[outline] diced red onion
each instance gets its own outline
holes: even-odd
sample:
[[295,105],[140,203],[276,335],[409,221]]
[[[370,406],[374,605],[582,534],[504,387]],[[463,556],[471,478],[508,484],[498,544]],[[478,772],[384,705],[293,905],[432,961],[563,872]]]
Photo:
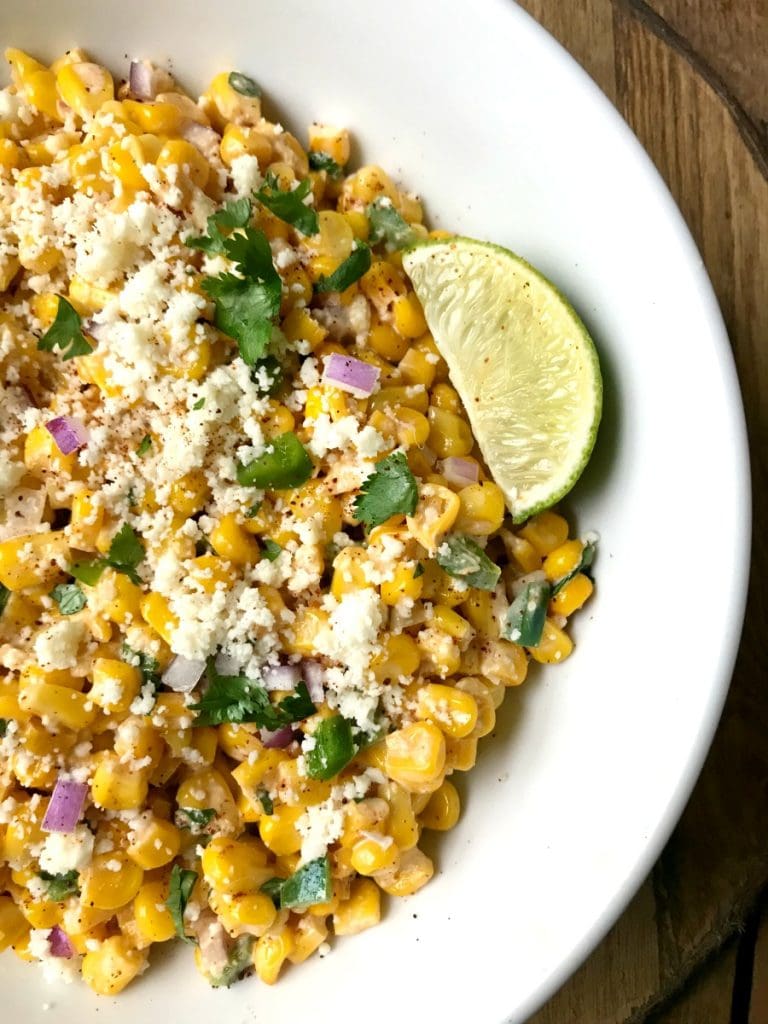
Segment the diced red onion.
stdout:
[[368,397],[372,392],[380,376],[379,368],[363,361],[337,353],[332,353],[326,360],[324,370],[323,379],[327,382],[360,398]]
[[325,678],[325,670],[321,664],[315,661],[309,660],[304,660],[301,665],[303,677],[306,683],[309,695],[314,704],[322,704],[325,698],[324,684]]
[[68,833],[74,829],[81,817],[88,789],[86,784],[58,777],[41,826],[43,831]]
[[57,446],[62,454],[69,454],[87,445],[89,437],[86,427],[77,420],[69,416],[61,416],[47,422],[44,426],[52,436]]
[[49,934],[48,939],[51,956],[56,957],[65,958],[69,959],[75,955],[75,950],[68,936],[58,925],[54,925]]
[[191,120],[182,122],[180,129],[180,136],[193,145],[209,160],[218,157],[221,143],[221,137],[214,129]]
[[176,655],[166,669],[162,676],[162,682],[172,690],[179,693],[188,693],[194,689],[205,670],[206,664],[205,660],[191,660],[180,655]]
[[129,69],[129,89],[132,97],[139,100],[148,101],[154,100],[159,93],[168,90],[172,84],[172,79],[166,71],[153,65],[148,59],[138,61],[131,61]]
[[283,665],[281,666],[267,666],[262,671],[262,680],[267,690],[294,690],[301,678],[301,673],[300,666],[296,665]]
[[476,460],[459,457],[448,457],[442,461],[442,474],[450,484],[461,487],[467,486],[478,481],[479,473],[479,466]]
[[17,488],[5,497],[5,522],[0,525],[0,541],[36,532],[35,528],[41,523],[47,498],[46,491],[26,488]]
[[284,748],[292,742],[293,738],[293,730],[291,726],[286,726],[274,731],[272,731],[262,728],[259,732],[260,738],[265,748],[279,749]]

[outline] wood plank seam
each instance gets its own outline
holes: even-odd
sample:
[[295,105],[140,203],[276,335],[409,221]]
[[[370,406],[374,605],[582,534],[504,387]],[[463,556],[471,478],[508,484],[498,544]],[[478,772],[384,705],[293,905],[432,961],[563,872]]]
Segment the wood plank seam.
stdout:
[[746,111],[722,78],[665,19],[650,7],[646,0],[614,0],[615,3],[625,8],[646,28],[674,50],[689,63],[695,73],[701,76],[720,98],[727,109],[747,147],[764,177],[768,180],[768,145],[760,128]]

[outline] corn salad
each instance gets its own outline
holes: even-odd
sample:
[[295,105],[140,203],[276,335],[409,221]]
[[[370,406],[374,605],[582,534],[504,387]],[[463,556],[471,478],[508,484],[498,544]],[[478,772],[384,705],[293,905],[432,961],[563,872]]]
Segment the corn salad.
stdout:
[[379,923],[382,894],[409,896],[431,879],[435,866],[419,846],[422,830],[451,830],[461,814],[452,774],[474,766],[479,739],[491,732],[506,689],[524,682],[530,661],[555,664],[572,653],[566,620],[589,599],[592,544],[569,536],[567,521],[551,510],[513,528],[499,487],[489,478],[457,392],[400,263],[402,247],[427,236],[421,202],[375,164],[350,171],[347,129],[311,124],[306,145],[263,114],[260,88],[241,72],[218,74],[197,100],[149,62],[134,62],[124,83],[76,49],[48,65],[10,49],[11,85],[0,92],[0,368],[2,372],[0,503],[0,944],[54,976],[80,975],[97,994],[115,995],[146,969],[153,944],[185,937],[208,982],[225,986],[252,971],[266,984],[340,937]]

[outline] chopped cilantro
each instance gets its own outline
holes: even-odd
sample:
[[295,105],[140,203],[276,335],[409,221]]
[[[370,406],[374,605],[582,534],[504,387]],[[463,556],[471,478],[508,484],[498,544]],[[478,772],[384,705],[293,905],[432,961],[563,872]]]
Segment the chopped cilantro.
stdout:
[[208,975],[208,980],[213,988],[228,987],[241,978],[246,971],[252,966],[252,949],[255,939],[251,934],[242,934],[235,939],[229,950],[226,963],[218,976]]
[[272,334],[274,320],[280,308],[282,285],[280,277],[274,267],[269,242],[263,232],[249,227],[242,233],[223,240],[224,252],[236,265],[242,277],[229,273],[203,278],[202,287],[215,301],[215,326],[237,342],[241,357],[250,367],[263,356]]
[[276,560],[282,550],[282,547],[271,539],[267,539],[263,542],[262,551],[262,558],[263,558],[271,562]]
[[113,538],[106,557],[106,562],[117,571],[127,575],[133,583],[138,585],[142,582],[136,571],[136,566],[144,559],[145,549],[138,536],[129,524],[124,523]]
[[305,755],[308,775],[313,778],[327,780],[338,774],[358,752],[353,736],[351,723],[341,715],[335,715],[322,721],[312,735],[315,744]]
[[11,591],[7,588],[4,585],[0,584],[0,616],[3,613],[8,602],[10,595]]
[[503,637],[521,646],[537,647],[541,641],[548,603],[552,594],[552,586],[546,581],[532,581],[527,584],[510,605],[501,631]]
[[271,440],[266,451],[260,456],[246,464],[237,464],[237,481],[242,486],[252,486],[264,489],[269,488],[282,489],[299,487],[309,479],[313,470],[313,464],[306,450],[293,432],[287,432]]
[[151,683],[156,689],[160,684],[159,670],[160,668],[159,662],[152,656],[143,652],[135,650],[126,643],[123,643],[121,650],[121,657],[127,663],[139,669],[142,677],[142,684]]
[[500,568],[491,561],[480,546],[467,536],[452,535],[446,538],[437,550],[436,559],[439,565],[450,575],[466,583],[468,586],[483,590],[493,590],[501,574]]
[[222,228],[233,230],[246,227],[251,219],[252,206],[248,197],[228,202],[221,209],[207,218],[208,235],[187,238],[185,243],[188,247],[201,250],[209,254],[221,254],[225,252],[224,242],[226,237],[222,232]]
[[326,902],[332,898],[332,883],[330,861],[327,854],[308,862],[301,867],[289,878],[284,880],[280,888],[280,905],[283,909],[308,906]]
[[262,790],[257,793],[257,797],[262,805],[263,810],[266,815],[272,815],[274,810],[273,802],[267,791]]
[[375,470],[363,483],[361,490],[354,503],[354,514],[370,528],[379,525],[395,514],[414,514],[418,501],[418,488],[416,480],[408,465],[406,457],[403,452],[395,452],[377,463]]
[[257,385],[260,395],[273,396],[279,389],[283,381],[283,373],[281,365],[275,357],[270,354],[255,363],[251,370],[251,380]]
[[79,893],[79,876],[78,871],[73,869],[64,873],[54,874],[41,870],[38,875],[46,884],[48,898],[54,902],[61,902],[71,896]]
[[202,409],[205,404],[205,398],[200,398],[193,404],[192,409],[196,411]]
[[62,615],[69,615],[74,614],[82,610],[85,606],[87,602],[86,597],[78,583],[72,583],[70,584],[59,584],[54,587],[50,593],[50,595],[59,606],[59,610]]
[[253,79],[240,72],[232,71],[228,77],[228,83],[232,89],[242,95],[252,98],[260,98],[262,94],[262,90]]
[[255,518],[258,514],[260,510],[262,505],[262,501],[258,501],[253,504],[245,513],[245,518]]
[[166,903],[174,924],[177,935],[186,942],[192,943],[193,941],[185,932],[183,916],[198,877],[197,871],[181,869],[178,864],[174,864],[171,874],[169,893]]
[[275,730],[308,717],[314,713],[315,707],[303,682],[299,683],[295,692],[287,696],[277,705],[272,704],[268,692],[259,682],[244,676],[220,676],[211,660],[208,667],[209,686],[199,702],[189,707],[198,713],[194,722],[194,726],[209,726],[227,723],[254,723],[263,728]]
[[417,562],[413,574],[413,578],[416,579],[424,575],[425,570],[424,566],[421,562]]
[[152,446],[152,439],[150,434],[145,435],[136,449],[136,453],[140,458],[147,454]]
[[94,349],[86,340],[81,329],[81,318],[72,305],[63,296],[58,296],[58,306],[56,316],[52,324],[39,340],[37,346],[38,350],[51,351],[58,347],[62,356],[65,361],[74,357],[91,353]]
[[324,170],[331,179],[338,180],[343,175],[343,168],[331,155],[326,152],[320,151],[313,151],[308,154],[309,164],[310,168],[317,171]]
[[304,179],[295,189],[281,190],[277,177],[269,171],[261,188],[253,194],[272,213],[281,220],[290,224],[306,236],[318,234],[319,226],[317,212],[303,201],[311,194],[312,184],[310,178]]
[[365,243],[358,241],[349,256],[328,276],[322,275],[314,286],[316,292],[339,292],[343,291],[365,274],[371,266],[371,250]]
[[0,740],[6,735],[8,723],[6,719],[0,718]]
[[399,250],[409,245],[415,240],[416,236],[412,228],[403,218],[389,199],[385,197],[379,197],[370,204],[367,209],[367,215],[370,222],[370,241],[375,244],[383,240],[389,250]]
[[179,807],[176,811],[174,817],[175,822],[178,827],[189,831],[194,835],[200,835],[210,823],[216,815],[216,811],[212,808],[203,808]]

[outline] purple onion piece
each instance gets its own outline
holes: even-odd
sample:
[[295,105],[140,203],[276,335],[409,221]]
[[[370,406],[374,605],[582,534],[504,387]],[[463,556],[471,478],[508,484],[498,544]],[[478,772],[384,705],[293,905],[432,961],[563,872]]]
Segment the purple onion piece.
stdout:
[[479,465],[475,460],[458,457],[448,457],[442,461],[442,472],[447,481],[455,486],[463,487],[477,482],[479,477]]
[[166,669],[162,676],[162,682],[172,690],[179,693],[188,693],[194,689],[205,670],[206,664],[205,660],[190,660],[180,655],[176,655]]
[[359,398],[368,397],[372,392],[381,374],[379,368],[363,361],[337,353],[333,353],[326,359],[323,378],[327,383],[346,391]]
[[45,426],[62,454],[69,454],[87,445],[89,438],[87,428],[75,418],[68,416],[61,416],[48,421]]
[[317,705],[323,703],[325,699],[324,683],[325,681],[325,670],[321,664],[315,661],[305,659],[302,663],[302,674],[307,686],[308,693],[313,703]]
[[281,666],[267,666],[262,671],[262,680],[264,685],[267,690],[294,690],[301,678],[301,670],[299,665],[283,665]]
[[281,749],[286,747],[293,741],[294,735],[293,728],[289,725],[273,731],[262,728],[259,732],[260,738],[265,748],[276,749]]
[[219,153],[221,142],[221,137],[214,129],[190,120],[183,122],[180,128],[180,136],[193,145],[209,160],[215,158]]
[[81,817],[88,789],[86,784],[59,777],[56,782],[51,798],[42,822],[42,830],[48,832],[58,832],[67,833],[73,830]]
[[68,936],[58,925],[54,925],[49,934],[48,940],[52,957],[71,958],[75,955],[75,950]]

